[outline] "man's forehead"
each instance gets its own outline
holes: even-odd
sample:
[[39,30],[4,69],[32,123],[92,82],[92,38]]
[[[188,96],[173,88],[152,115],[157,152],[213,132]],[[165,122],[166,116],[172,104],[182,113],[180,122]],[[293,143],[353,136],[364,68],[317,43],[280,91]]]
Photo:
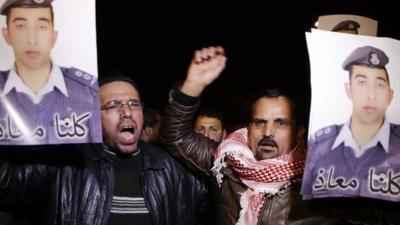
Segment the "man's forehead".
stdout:
[[266,97],[263,97],[257,100],[254,106],[254,112],[261,112],[259,113],[270,111],[275,111],[283,109],[286,109],[290,111],[290,106],[291,108],[290,101],[287,97],[283,96],[279,96],[277,97],[270,98]]
[[125,90],[131,90],[135,92],[139,92],[138,91],[133,85],[128,82],[124,81],[111,81],[113,82],[106,83],[101,85],[100,88],[102,90],[111,90],[118,91],[122,89]]
[[197,121],[205,121],[203,122],[208,121],[217,122],[221,122],[221,120],[215,117],[213,117],[207,116],[201,115],[197,117]]
[[279,96],[279,97],[268,98],[266,97],[260,98],[256,103],[253,108],[253,112],[252,119],[272,120],[281,119],[291,119],[292,114],[291,116],[292,111],[290,101],[287,97],[283,96]]
[[100,94],[102,98],[123,97],[129,99],[133,98],[135,99],[139,99],[140,101],[140,96],[138,92],[135,87],[133,87],[130,83],[121,81],[115,81],[102,85],[100,88]]
[[196,126],[222,126],[222,122],[217,118],[204,116],[199,116],[196,120]]
[[364,66],[353,65],[352,73],[353,75],[352,77],[355,79],[361,76],[356,76],[358,75],[362,75],[368,78],[372,78],[381,79],[387,80],[387,74],[385,69],[379,68],[372,68]]
[[46,18],[50,20],[51,18],[51,12],[50,8],[23,8],[17,7],[19,8],[12,8],[10,12],[9,16],[11,19],[15,17],[19,17],[24,18],[29,17],[33,15],[36,15],[36,17],[41,18]]

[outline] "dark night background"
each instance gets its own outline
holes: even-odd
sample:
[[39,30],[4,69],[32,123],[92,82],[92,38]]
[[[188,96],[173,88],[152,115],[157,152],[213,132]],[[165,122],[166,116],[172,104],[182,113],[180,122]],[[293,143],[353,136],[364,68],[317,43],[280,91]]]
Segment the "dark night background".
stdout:
[[130,75],[140,86],[145,104],[162,110],[168,98],[168,92],[177,80],[183,80],[194,50],[211,45],[220,45],[224,47],[228,58],[227,67],[220,78],[209,87],[204,94],[203,101],[221,108],[229,124],[237,124],[243,122],[250,95],[260,89],[270,87],[277,87],[285,89],[291,94],[307,114],[309,108],[311,91],[309,80],[309,63],[304,32],[309,30],[320,15],[337,14],[355,14],[378,20],[378,36],[400,39],[400,13],[394,1],[356,1],[348,0],[306,2],[286,1],[273,2],[269,1],[255,3],[241,1],[236,3],[220,2],[195,1],[188,3],[164,3],[148,2],[100,1],[96,1],[97,18],[99,79],[111,73],[122,73]]

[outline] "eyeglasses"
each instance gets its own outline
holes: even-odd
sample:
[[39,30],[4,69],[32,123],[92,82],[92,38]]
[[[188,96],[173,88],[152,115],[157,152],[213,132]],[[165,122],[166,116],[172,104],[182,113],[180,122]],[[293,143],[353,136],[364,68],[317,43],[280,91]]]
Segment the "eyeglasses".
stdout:
[[135,99],[131,99],[125,102],[118,100],[113,100],[106,103],[102,106],[101,105],[100,109],[105,111],[108,113],[116,113],[123,109],[124,105],[127,105],[130,110],[140,109],[142,108],[142,104],[140,101],[140,100]]

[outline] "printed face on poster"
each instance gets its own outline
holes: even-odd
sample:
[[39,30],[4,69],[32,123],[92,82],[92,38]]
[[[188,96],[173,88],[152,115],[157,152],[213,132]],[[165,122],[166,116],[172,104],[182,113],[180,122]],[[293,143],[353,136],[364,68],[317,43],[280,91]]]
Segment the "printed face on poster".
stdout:
[[95,0],[0,0],[1,13],[0,20],[2,31],[0,43],[0,145],[32,145],[72,143],[100,143],[102,140],[97,77],[97,58],[95,12]]
[[391,201],[400,201],[400,165],[396,162],[400,160],[400,100],[400,70],[398,66],[400,62],[400,41],[388,38],[381,38],[314,30],[306,35],[311,67],[312,103],[311,103],[307,160],[303,180],[302,193],[305,199],[331,197],[365,197],[381,199]]

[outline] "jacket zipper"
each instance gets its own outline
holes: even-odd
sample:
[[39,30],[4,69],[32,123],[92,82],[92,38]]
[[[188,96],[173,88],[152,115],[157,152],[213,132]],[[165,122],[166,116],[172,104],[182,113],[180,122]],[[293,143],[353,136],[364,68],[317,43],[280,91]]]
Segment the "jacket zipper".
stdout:
[[269,201],[268,200],[268,196],[266,196],[268,194],[265,194],[265,202],[264,200],[263,206],[260,212],[261,214],[259,219],[257,223],[257,225],[261,225],[262,220],[263,216],[264,213],[266,208]]
[[144,173],[143,171],[140,175],[140,181],[141,185],[142,189],[141,187],[141,192],[143,196],[145,204],[148,209],[152,224],[155,224],[155,222],[153,218],[153,216],[152,209],[148,203],[147,193],[145,187],[144,178],[143,180],[144,174]]
[[108,182],[109,189],[108,193],[109,192],[107,204],[107,209],[105,213],[104,225],[107,225],[109,222],[109,218],[111,213],[111,209],[112,201],[114,193],[115,179],[114,163],[112,160],[104,159],[109,162],[108,167],[109,165],[108,171],[110,171],[110,174]]

